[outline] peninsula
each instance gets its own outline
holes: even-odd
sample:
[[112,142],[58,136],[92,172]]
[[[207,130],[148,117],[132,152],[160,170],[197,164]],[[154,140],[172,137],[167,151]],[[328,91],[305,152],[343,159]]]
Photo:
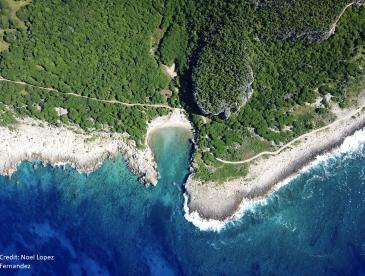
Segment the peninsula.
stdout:
[[112,158],[121,153],[132,171],[146,184],[158,184],[158,169],[147,140],[152,133],[163,127],[183,127],[192,131],[194,145],[191,158],[191,173],[186,184],[186,218],[196,224],[202,222],[222,224],[237,217],[247,205],[264,198],[320,155],[341,145],[348,136],[365,126],[364,99],[365,69],[365,13],[364,0],[295,0],[269,0],[215,1],[191,0],[124,1],[0,0],[0,173],[11,175],[22,160],[40,160],[53,165],[72,164],[79,172],[89,172],[97,168],[105,158]]

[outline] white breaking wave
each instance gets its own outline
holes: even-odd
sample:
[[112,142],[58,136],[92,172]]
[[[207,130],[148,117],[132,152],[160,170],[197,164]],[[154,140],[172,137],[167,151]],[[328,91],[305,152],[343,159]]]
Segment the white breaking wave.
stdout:
[[295,175],[291,176],[275,185],[266,196],[251,200],[244,199],[235,213],[231,216],[223,220],[208,219],[201,217],[197,211],[190,212],[188,205],[188,195],[184,192],[184,207],[183,207],[185,219],[191,223],[202,231],[214,231],[219,232],[228,226],[233,225],[242,218],[246,211],[255,209],[259,205],[261,206],[267,203],[267,198],[284,186],[288,184],[308,170],[319,165],[325,166],[328,161],[332,159],[336,159],[344,155],[350,156],[358,151],[365,143],[365,129],[356,131],[353,135],[347,137],[339,147],[335,148],[329,152],[319,155],[311,162],[300,170]]
[[184,218],[202,231],[212,231],[219,232],[224,229],[229,225],[232,225],[240,219],[241,219],[246,211],[253,209],[258,205],[263,205],[267,202],[267,198],[261,198],[253,200],[243,200],[234,214],[224,220],[208,219],[201,217],[197,211],[190,212],[188,205],[188,196],[184,193]]

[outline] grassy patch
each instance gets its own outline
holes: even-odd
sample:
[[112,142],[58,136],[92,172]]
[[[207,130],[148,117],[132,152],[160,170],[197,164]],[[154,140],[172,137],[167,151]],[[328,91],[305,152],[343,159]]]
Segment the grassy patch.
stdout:
[[[204,153],[210,155],[210,157],[202,157],[201,153],[196,153],[194,157],[195,162],[198,164],[198,169],[195,174],[196,178],[206,182],[212,181],[213,182],[222,183],[229,180],[244,176],[247,174],[247,169],[245,165],[241,164],[227,164],[217,161],[213,156],[208,153]],[[202,158],[205,158],[204,163]]]
[[236,144],[236,145],[229,148],[220,158],[229,160],[233,161],[238,160],[242,160],[250,158],[254,156],[263,151],[267,151],[271,149],[272,149],[272,147],[271,143],[258,137],[259,136],[252,135],[248,135],[242,139],[244,141],[240,144]]
[[5,127],[10,127],[17,123],[17,121],[14,115],[5,105],[1,104],[0,105],[0,126]]
[[92,135],[91,137],[85,139],[85,143],[91,143],[97,140],[98,137],[96,135]]
[[19,28],[22,30],[26,30],[27,28],[24,22],[18,18],[17,13],[21,8],[31,3],[31,0],[20,1],[10,0],[6,0],[7,3],[9,8],[10,8],[10,15],[12,19],[15,23],[17,28]]
[[10,33],[16,31],[16,29],[21,29],[19,30],[25,31],[27,28],[24,22],[18,18],[17,13],[21,8],[25,6],[31,2],[31,0],[20,1],[10,0],[0,0],[0,53],[8,49],[10,44],[6,42],[4,37],[6,32]]
[[158,48],[158,46],[160,42],[163,37],[166,30],[159,28],[157,28],[154,32],[151,39],[151,54],[155,54]]
[[299,141],[295,141],[292,145],[293,146],[297,146],[302,142],[298,140]]
[[4,32],[4,30],[0,30],[0,52],[4,51],[4,50],[8,49],[9,45],[5,40],[4,42],[4,36],[3,38]]

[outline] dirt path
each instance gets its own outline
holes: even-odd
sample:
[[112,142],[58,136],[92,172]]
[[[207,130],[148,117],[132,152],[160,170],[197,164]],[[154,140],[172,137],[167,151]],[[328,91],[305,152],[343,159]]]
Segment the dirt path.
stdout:
[[248,163],[262,156],[269,155],[276,155],[293,145],[296,142],[302,139],[307,137],[308,138],[312,135],[316,133],[329,128],[334,125],[346,120],[354,116],[364,108],[365,108],[365,105],[362,105],[362,106],[346,115],[325,126],[314,130],[308,133],[302,135],[294,139],[277,150],[275,151],[265,151],[258,154],[250,158],[240,161],[231,161],[218,158],[216,158],[217,161],[228,164],[243,164]]
[[16,81],[7,79],[0,76],[0,82],[8,82],[17,84],[24,85],[36,88],[50,92],[53,92],[76,97],[83,98],[95,101],[106,103],[114,104],[118,104],[131,107],[139,106],[143,107],[160,108],[165,108],[171,110],[183,110],[179,108],[175,108],[165,104],[152,104],[134,103],[130,103],[114,100],[106,100],[100,99],[93,97],[89,97],[81,95],[74,93],[64,93],[56,89],[52,88],[37,86],[21,81]]
[[328,38],[329,37],[334,34],[337,26],[337,24],[347,9],[353,5],[357,3],[354,1],[351,3],[350,3],[343,8],[341,12],[337,17],[334,23],[332,24],[330,29],[328,33],[329,34]]

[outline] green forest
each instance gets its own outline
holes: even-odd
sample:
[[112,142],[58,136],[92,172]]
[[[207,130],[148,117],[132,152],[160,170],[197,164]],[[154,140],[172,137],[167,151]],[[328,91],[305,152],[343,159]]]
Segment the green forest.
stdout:
[[[161,22],[161,16],[158,10],[159,3],[153,3],[149,1],[98,1],[94,0],[48,1],[34,1],[17,12],[17,17],[25,23],[28,31],[5,32],[4,39],[12,47],[2,53],[0,68],[2,76],[11,79],[22,80],[32,84],[48,87],[53,87],[65,92],[73,92],[102,99],[115,99],[128,102],[161,102],[162,98],[159,91],[168,86],[169,80],[160,68],[159,64],[150,52],[152,34]],[[0,0],[5,3],[9,0]]]
[[251,92],[251,85],[253,81],[252,69],[247,60],[246,54],[247,50],[244,42],[244,38],[235,36],[233,32],[228,32],[224,31],[222,34],[214,37],[201,51],[198,59],[192,73],[192,89],[194,92],[194,97],[203,113],[206,114],[218,115],[223,113],[225,117],[229,117],[232,111],[236,111],[249,99]]
[[[127,107],[123,105],[104,103],[89,99],[81,98],[59,93],[46,92],[42,89],[16,84],[5,82],[0,82],[0,94],[1,102],[12,109],[19,115],[24,116],[29,116],[46,121],[51,124],[58,125],[63,124],[75,124],[81,127],[82,129],[91,131],[96,130],[105,130],[113,132],[127,132],[134,141],[140,146],[144,145],[144,139],[147,128],[147,122],[151,121],[154,117],[166,115],[168,110],[161,108],[146,108],[138,106],[131,107]],[[59,114],[56,110],[60,108],[66,110],[65,114]]]
[[[84,96],[133,103],[165,103],[182,107],[187,111],[196,131],[196,148],[194,158],[199,167],[196,176],[204,180],[224,181],[228,178],[246,174],[243,165],[224,165],[216,161],[216,157],[232,160],[248,158],[263,150],[270,150],[304,133],[333,121],[334,117],[330,112],[328,98],[342,107],[349,106],[363,87],[365,59],[365,8],[360,6],[360,1],[348,8],[337,23],[334,35],[329,36],[333,24],[351,0],[277,0],[151,0],[147,1],[107,0],[103,1],[69,0],[34,0],[30,3],[16,0],[0,0],[0,75],[11,80],[19,80],[37,86],[54,88],[65,93],[76,93]],[[60,93],[51,93],[30,86],[0,82],[0,102],[19,115],[32,116],[54,124],[67,123],[76,124],[87,130],[102,129],[119,132],[128,132],[139,144],[143,139],[147,122],[156,116],[167,113],[168,109],[133,107],[108,104]],[[175,63],[178,75],[175,79],[170,79],[161,67]],[[68,113],[61,115],[56,113],[57,108],[67,109]]]

